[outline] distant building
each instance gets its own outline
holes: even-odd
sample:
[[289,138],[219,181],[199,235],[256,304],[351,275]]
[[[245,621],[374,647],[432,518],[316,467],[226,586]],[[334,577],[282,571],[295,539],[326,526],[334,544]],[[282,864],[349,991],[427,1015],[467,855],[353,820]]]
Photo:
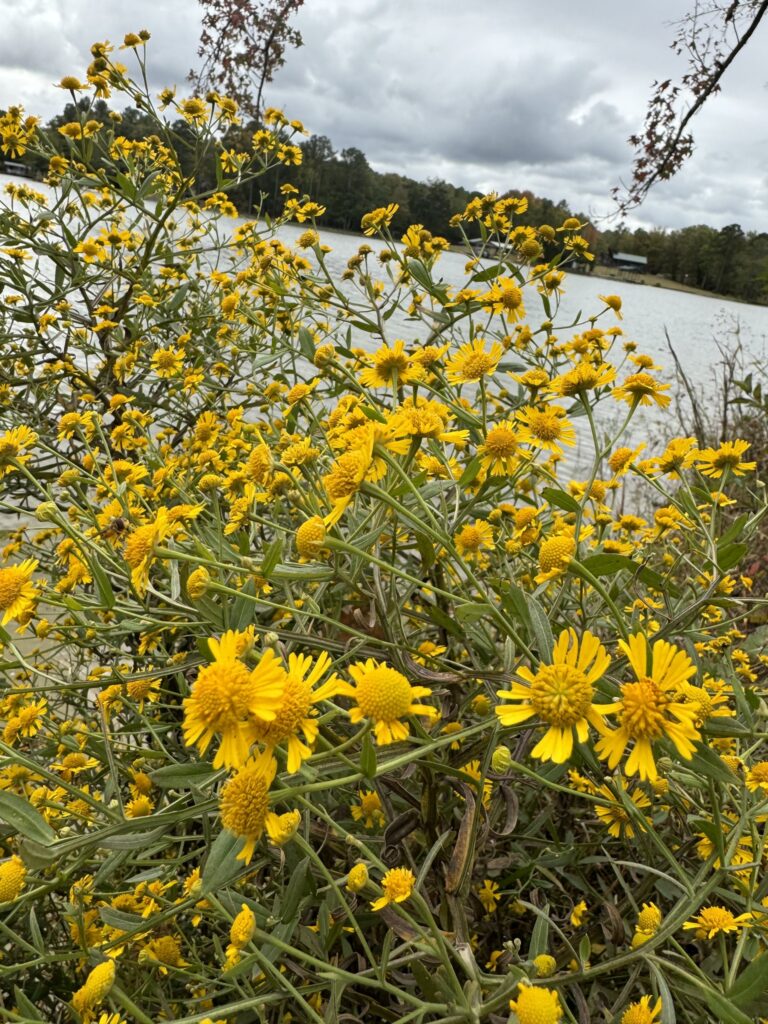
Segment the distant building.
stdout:
[[646,257],[627,253],[609,251],[609,265],[627,271],[642,272],[646,271],[648,262]]
[[0,160],[0,173],[4,173],[13,176],[32,178],[38,177],[35,172],[31,167],[22,163],[6,160]]

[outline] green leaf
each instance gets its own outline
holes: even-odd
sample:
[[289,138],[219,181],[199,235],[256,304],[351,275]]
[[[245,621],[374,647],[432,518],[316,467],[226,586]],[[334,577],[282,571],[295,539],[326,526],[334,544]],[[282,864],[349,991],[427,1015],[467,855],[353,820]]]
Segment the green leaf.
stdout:
[[499,264],[487,268],[473,275],[471,279],[470,283],[481,283],[493,280],[505,272],[505,268],[503,264]]
[[694,773],[724,784],[731,785],[738,781],[716,752],[706,745],[699,743],[692,759],[684,764],[694,772]]
[[481,468],[481,459],[475,455],[469,462],[465,468],[463,473],[458,482],[459,488],[464,488],[469,486],[476,478]]
[[410,258],[407,262],[407,267],[411,276],[415,281],[429,292],[433,292],[435,285],[427,269],[421,262]]
[[35,1006],[18,986],[14,986],[14,993],[15,1007],[18,1012],[23,1015],[26,1020],[39,1021],[44,1021],[44,1019],[40,1014],[39,1010]]
[[139,915],[121,911],[115,909],[110,907],[105,906],[99,908],[99,914],[101,918],[108,927],[116,928],[125,932],[134,932],[146,930],[147,926],[147,920]]
[[201,880],[203,893],[214,893],[228,884],[236,878],[243,865],[235,858],[242,844],[242,839],[235,836],[227,830],[222,830],[211,846],[202,874]]
[[710,1013],[714,1013],[721,1024],[753,1024],[753,1018],[744,1013],[729,999],[716,990],[707,988],[705,993],[698,988],[696,990],[690,989],[690,994],[695,996],[709,1009]]
[[26,800],[12,793],[6,792],[0,792],[0,820],[10,826],[14,831],[43,846],[51,845],[56,841],[57,837],[55,832],[36,809]]
[[654,978],[659,997],[661,998],[662,1006],[659,1024],[676,1024],[676,1016],[674,1002],[668,985],[663,975],[656,965],[651,961],[646,961]]
[[549,918],[549,905],[545,904],[540,913],[537,913],[536,920],[531,935],[531,939],[528,951],[528,959],[533,959],[537,956],[548,953],[548,940],[550,923]]
[[487,603],[478,603],[468,602],[456,606],[455,613],[458,620],[463,623],[478,621],[493,613],[493,607]]
[[298,336],[299,347],[303,356],[309,361],[312,362],[315,356],[315,346],[310,331],[305,327],[299,327]]
[[115,604],[115,598],[112,586],[107,575],[101,566],[97,557],[88,558],[88,564],[98,591],[101,602],[107,610],[113,608]]
[[746,544],[733,542],[723,545],[722,543],[718,545],[717,552],[717,561],[719,569],[723,572],[726,572],[739,564],[748,550]]
[[367,732],[364,736],[361,744],[360,769],[365,778],[371,780],[375,779],[377,770],[377,761],[375,747],[370,732]]
[[285,886],[285,897],[282,903],[280,912],[282,922],[287,924],[294,918],[298,916],[299,903],[307,895],[314,892],[316,887],[311,870],[309,857],[304,857],[291,871]]
[[422,560],[422,565],[424,569],[428,569],[434,564],[436,556],[434,546],[428,537],[424,533],[416,532],[415,535],[416,544]]
[[534,597],[528,596],[528,611],[530,616],[532,632],[537,644],[540,657],[551,660],[554,643],[554,639],[548,617],[540,604]]
[[152,781],[161,788],[170,789],[187,789],[195,787],[204,780],[212,777],[216,771],[210,763],[203,762],[201,763],[188,763],[167,765],[151,772]]
[[267,579],[279,563],[283,549],[283,537],[279,536],[264,549],[262,563],[260,569],[261,575]]
[[764,955],[755,958],[739,975],[728,993],[729,1000],[741,1009],[755,1013],[764,1010],[768,1000],[768,958]]
[[541,493],[543,498],[550,504],[569,512],[578,514],[580,510],[580,506],[574,497],[559,489],[549,487],[543,489]]

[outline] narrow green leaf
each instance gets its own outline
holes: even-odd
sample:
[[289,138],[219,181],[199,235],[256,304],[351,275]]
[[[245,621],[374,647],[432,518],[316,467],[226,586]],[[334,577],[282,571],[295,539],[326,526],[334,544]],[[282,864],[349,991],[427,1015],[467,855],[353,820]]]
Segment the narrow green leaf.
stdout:
[[764,1009],[768,1003],[768,957],[763,955],[755,958],[738,976],[728,994],[730,1001],[739,1008],[749,1012],[757,1013]]
[[550,504],[569,512],[578,514],[580,510],[579,504],[574,497],[559,489],[549,487],[543,489],[541,493],[543,498]]
[[361,744],[360,769],[363,774],[366,778],[371,780],[375,779],[377,770],[377,763],[376,752],[371,735],[368,731],[364,736]]
[[6,823],[16,832],[43,846],[50,845],[56,841],[57,835],[36,809],[26,800],[12,793],[1,791],[0,796],[0,820]]
[[540,604],[534,597],[528,596],[528,611],[530,616],[533,635],[537,644],[540,658],[550,660],[554,646],[554,639],[548,617]]
[[236,858],[242,844],[242,839],[235,836],[227,830],[222,830],[212,844],[201,877],[203,893],[214,893],[228,884],[236,877],[240,870],[241,864]]

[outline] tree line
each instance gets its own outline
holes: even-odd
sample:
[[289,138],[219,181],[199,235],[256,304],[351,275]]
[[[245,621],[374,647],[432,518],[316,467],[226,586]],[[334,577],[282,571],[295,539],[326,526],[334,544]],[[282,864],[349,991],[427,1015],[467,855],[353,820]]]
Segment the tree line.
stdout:
[[[279,166],[266,172],[257,182],[229,187],[229,197],[244,217],[260,206],[262,213],[275,217],[282,209],[285,199],[280,186],[291,184],[327,209],[321,222],[331,228],[357,232],[364,213],[395,202],[399,208],[392,225],[394,233],[403,233],[410,224],[417,223],[455,243],[461,241],[460,231],[449,223],[452,215],[481,193],[436,178],[420,181],[398,173],[374,171],[364,153],[354,146],[336,151],[329,137],[314,134],[301,143],[302,160],[299,166]],[[756,303],[768,303],[768,232],[745,231],[735,223],[719,229],[702,224],[674,230],[618,227],[598,231],[588,217],[573,211],[563,198],[559,202],[524,191],[511,189],[502,194],[527,197],[529,204],[526,220],[530,225],[559,224],[567,217],[576,216],[585,224],[583,231],[596,253],[598,263],[611,264],[611,252],[628,252],[647,257],[647,271],[684,284]],[[90,104],[86,99],[67,104],[63,112],[50,120],[46,129],[58,149],[66,155],[68,143],[57,129],[86,113],[89,119],[111,124],[109,105],[102,99]],[[157,129],[143,111],[130,107],[122,112],[118,132],[130,139],[142,139]],[[171,125],[182,172],[192,171],[193,131],[183,119]],[[232,126],[222,141],[228,149],[248,149],[256,121],[244,125]],[[212,147],[197,175],[198,187],[215,189],[217,153]],[[20,159],[42,176],[46,170],[44,163],[30,153]]]

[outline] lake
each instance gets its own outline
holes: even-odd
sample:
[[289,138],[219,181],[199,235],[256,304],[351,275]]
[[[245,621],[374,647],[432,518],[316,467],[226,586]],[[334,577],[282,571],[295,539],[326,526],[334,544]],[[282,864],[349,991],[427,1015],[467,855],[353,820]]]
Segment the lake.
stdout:
[[[738,325],[746,360],[768,360],[768,307],[750,305],[690,293],[579,274],[568,274],[555,325],[564,328],[581,314],[590,315],[604,306],[596,296],[611,293],[620,295],[623,303],[623,320],[619,323],[627,339],[637,342],[638,350],[651,356],[664,368],[664,375],[672,379],[673,367],[665,336],[667,331],[685,372],[693,383],[705,393],[714,394],[713,373],[721,358],[717,344],[733,345],[733,326]],[[320,228],[321,238],[332,250],[326,261],[337,280],[346,267],[347,262],[364,242],[377,252],[383,245],[377,240]],[[670,413],[660,415],[655,408],[638,410],[632,430],[632,440],[672,435],[681,432]],[[434,274],[457,288],[466,283],[466,254],[449,252],[442,254]],[[425,338],[425,329],[421,323],[396,314],[388,323],[390,342],[398,337],[410,342]],[[591,443],[578,428],[578,446],[566,461],[566,469],[578,473],[590,458]],[[294,244],[307,225],[282,226],[276,234],[288,244]],[[544,317],[531,294],[528,298],[529,315],[534,324]],[[605,406],[602,419],[606,426],[611,426],[616,405]],[[379,343],[361,331],[357,340],[361,346],[369,348]],[[27,181],[0,174],[0,204],[5,183]],[[609,312],[599,321],[602,327],[617,324],[615,316]],[[234,228],[248,218],[222,218]],[[46,186],[36,182],[25,182],[42,191],[51,192]],[[555,331],[564,339],[568,331]]]

